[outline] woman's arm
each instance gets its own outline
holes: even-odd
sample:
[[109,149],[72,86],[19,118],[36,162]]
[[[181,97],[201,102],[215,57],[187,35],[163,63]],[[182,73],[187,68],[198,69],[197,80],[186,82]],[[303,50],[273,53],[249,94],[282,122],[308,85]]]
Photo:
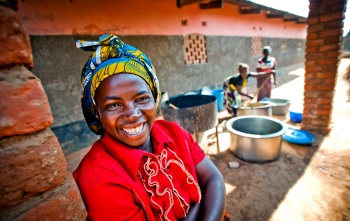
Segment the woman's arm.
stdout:
[[225,209],[226,201],[226,194],[224,182],[223,178],[220,172],[212,162],[206,157],[195,167],[195,168],[199,184],[202,194],[202,199],[200,203],[200,208],[199,219],[195,220],[217,221],[221,221],[223,218]]
[[271,70],[270,72],[259,72],[260,70],[257,72],[249,72],[251,78],[252,77],[257,78],[266,77],[268,75],[275,73],[275,70]]
[[253,99],[253,96],[242,92],[242,86],[237,85],[235,86],[238,93],[243,96],[250,97],[248,98]]

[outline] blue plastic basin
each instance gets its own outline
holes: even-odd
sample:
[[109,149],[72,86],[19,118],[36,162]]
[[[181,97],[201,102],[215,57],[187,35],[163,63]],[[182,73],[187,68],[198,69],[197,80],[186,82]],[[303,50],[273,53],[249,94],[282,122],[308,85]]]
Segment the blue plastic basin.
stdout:
[[290,120],[296,123],[300,123],[302,120],[302,113],[298,112],[295,112],[291,110],[289,110],[290,116]]

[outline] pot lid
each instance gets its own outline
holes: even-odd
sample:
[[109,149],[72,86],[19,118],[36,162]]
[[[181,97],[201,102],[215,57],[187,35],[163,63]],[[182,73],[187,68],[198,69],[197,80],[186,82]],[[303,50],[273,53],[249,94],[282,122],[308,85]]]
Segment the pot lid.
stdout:
[[305,130],[300,130],[296,129],[288,128],[284,134],[283,133],[282,138],[288,142],[301,145],[307,145],[312,144],[315,140],[315,136],[309,132]]

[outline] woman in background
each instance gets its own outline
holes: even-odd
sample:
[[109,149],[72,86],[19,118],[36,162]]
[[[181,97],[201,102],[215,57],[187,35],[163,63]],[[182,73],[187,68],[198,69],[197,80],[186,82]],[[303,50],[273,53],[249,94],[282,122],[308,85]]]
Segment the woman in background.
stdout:
[[273,71],[273,75],[270,75],[263,77],[257,79],[257,86],[258,88],[262,87],[258,94],[258,99],[256,100],[260,101],[265,97],[269,98],[271,97],[272,83],[277,84],[275,71],[276,65],[276,60],[275,58],[270,56],[272,50],[270,46],[266,46],[264,47],[263,48],[263,57],[259,59],[257,63],[256,70],[258,72],[265,72],[267,73]]
[[245,96],[253,100],[254,96],[243,92],[242,90],[247,84],[249,76],[250,77],[259,78],[257,79],[269,77],[271,73],[271,72],[262,73],[250,72],[249,71],[249,67],[247,64],[243,63],[239,63],[238,70],[239,73],[228,77],[225,80],[223,84],[224,94],[224,105],[228,112],[234,116],[237,116],[237,109],[240,105],[240,95]]

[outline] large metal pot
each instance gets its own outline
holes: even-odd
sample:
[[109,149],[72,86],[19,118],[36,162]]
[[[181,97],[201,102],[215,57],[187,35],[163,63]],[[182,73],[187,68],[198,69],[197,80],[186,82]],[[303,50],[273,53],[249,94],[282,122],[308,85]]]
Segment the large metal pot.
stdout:
[[271,116],[271,104],[267,103],[251,103],[247,105],[241,105],[241,106],[237,108],[237,116],[258,115],[256,116]]
[[204,95],[199,94],[195,95],[191,95],[172,97],[168,101],[161,103],[161,108],[163,117],[165,120],[178,122],[179,125],[192,134],[201,133],[214,127],[215,127],[218,121],[217,116],[217,107],[216,98],[211,95]]
[[264,116],[241,116],[229,120],[226,125],[231,137],[230,150],[238,157],[244,160],[254,162],[263,162],[275,160],[280,156],[280,153],[282,141],[282,133],[283,135],[287,127],[281,122],[273,118]]

